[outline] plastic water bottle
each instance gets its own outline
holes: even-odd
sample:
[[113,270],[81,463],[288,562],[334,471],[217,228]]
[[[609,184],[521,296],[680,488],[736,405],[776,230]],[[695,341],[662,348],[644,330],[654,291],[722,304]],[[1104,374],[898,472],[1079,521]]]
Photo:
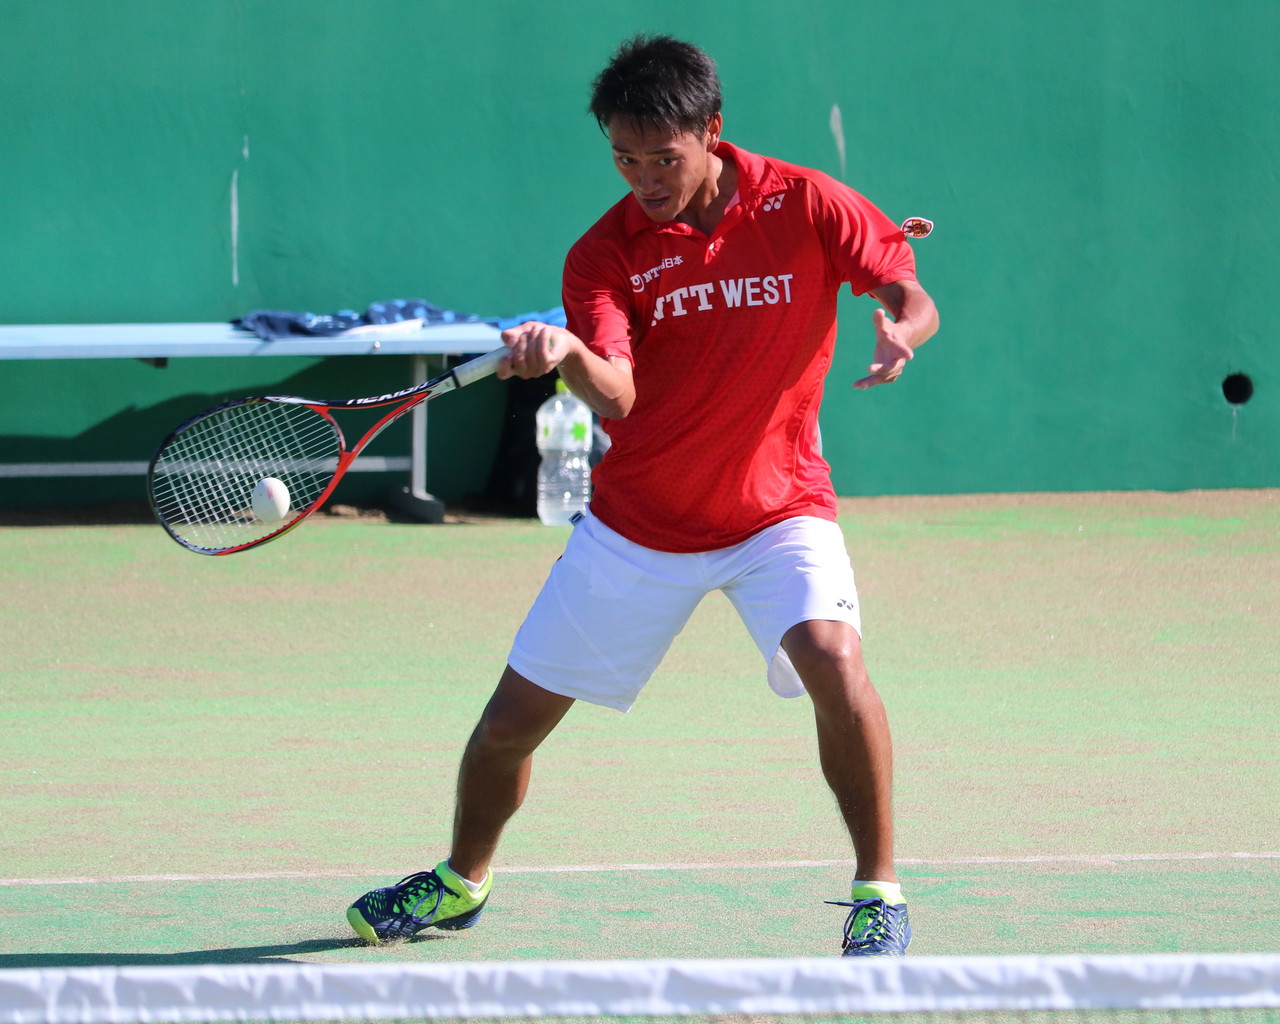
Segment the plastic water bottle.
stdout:
[[538,475],[537,510],[541,522],[548,525],[567,525],[576,513],[584,511],[590,496],[591,469],[589,459],[592,447],[592,417],[589,407],[569,391],[563,380],[557,380],[556,392],[542,404],[536,414],[537,444],[541,457]]

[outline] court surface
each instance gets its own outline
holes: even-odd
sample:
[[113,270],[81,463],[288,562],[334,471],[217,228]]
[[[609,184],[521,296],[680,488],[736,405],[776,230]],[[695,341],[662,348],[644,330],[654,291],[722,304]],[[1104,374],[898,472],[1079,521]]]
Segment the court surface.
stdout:
[[[491,904],[476,929],[379,949],[355,944],[342,914],[363,891],[432,865],[445,854],[456,756],[504,662],[509,640],[567,533],[526,521],[458,521],[435,527],[326,516],[259,550],[221,559],[190,555],[150,524],[0,526],[0,711],[6,726],[0,750],[0,967],[151,963],[699,957],[835,955],[844,911],[822,903],[848,893],[847,843],[817,769],[808,702],[772,697],[758,656],[725,599],[706,601],[630,715],[578,705],[539,755],[529,801],[508,829]],[[889,709],[896,741],[898,852],[916,934],[913,954],[1280,951],[1274,893],[1280,880],[1280,757],[1280,491],[846,499],[841,513],[862,596],[868,664]]]

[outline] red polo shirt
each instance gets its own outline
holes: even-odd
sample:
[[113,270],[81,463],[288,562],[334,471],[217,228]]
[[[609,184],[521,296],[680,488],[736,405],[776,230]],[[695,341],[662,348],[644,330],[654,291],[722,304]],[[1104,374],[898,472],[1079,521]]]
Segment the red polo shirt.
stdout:
[[633,363],[636,401],[626,418],[603,421],[613,445],[594,472],[591,509],[601,521],[637,544],[670,552],[706,551],[731,546],[784,519],[805,514],[835,520],[836,504],[827,464],[818,452],[818,412],[835,342],[837,291],[847,281],[856,295],[915,276],[914,255],[898,227],[865,198],[823,173],[755,155],[721,141],[716,154],[737,164],[739,200],[709,235],[681,222],[658,224],[648,218],[630,193],[612,208],[569,250],[564,271],[564,301],[569,329],[601,356],[622,356]]

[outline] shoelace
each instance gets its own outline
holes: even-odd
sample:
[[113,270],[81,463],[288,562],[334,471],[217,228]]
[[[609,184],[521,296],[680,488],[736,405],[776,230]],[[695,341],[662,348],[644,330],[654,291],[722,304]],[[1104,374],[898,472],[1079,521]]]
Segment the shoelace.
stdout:
[[[435,871],[424,871],[406,876],[393,888],[396,895],[395,909],[419,921],[431,921],[439,909],[445,895],[452,892],[444,884]],[[434,904],[426,915],[419,915],[418,910],[434,895]]]
[[[865,948],[876,944],[887,937],[891,937],[898,922],[898,916],[883,899],[876,898],[854,901],[823,901],[829,904],[843,906],[852,908],[845,923],[844,948]],[[858,923],[863,910],[870,911],[863,919],[861,930],[855,935],[853,930]]]

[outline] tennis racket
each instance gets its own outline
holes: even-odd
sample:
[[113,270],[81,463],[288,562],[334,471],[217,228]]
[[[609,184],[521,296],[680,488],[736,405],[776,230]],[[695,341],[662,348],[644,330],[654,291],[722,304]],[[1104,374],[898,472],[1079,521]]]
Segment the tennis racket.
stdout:
[[[263,544],[293,529],[323,505],[354,460],[377,435],[418,404],[491,375],[508,349],[501,348],[462,364],[423,384],[381,396],[333,401],[280,396],[249,397],[224,402],[191,418],[172,431],[160,445],[148,468],[148,487],[151,506],[160,524],[176,542],[194,553],[223,556]],[[379,419],[349,448],[334,411],[369,409],[396,405]]]

